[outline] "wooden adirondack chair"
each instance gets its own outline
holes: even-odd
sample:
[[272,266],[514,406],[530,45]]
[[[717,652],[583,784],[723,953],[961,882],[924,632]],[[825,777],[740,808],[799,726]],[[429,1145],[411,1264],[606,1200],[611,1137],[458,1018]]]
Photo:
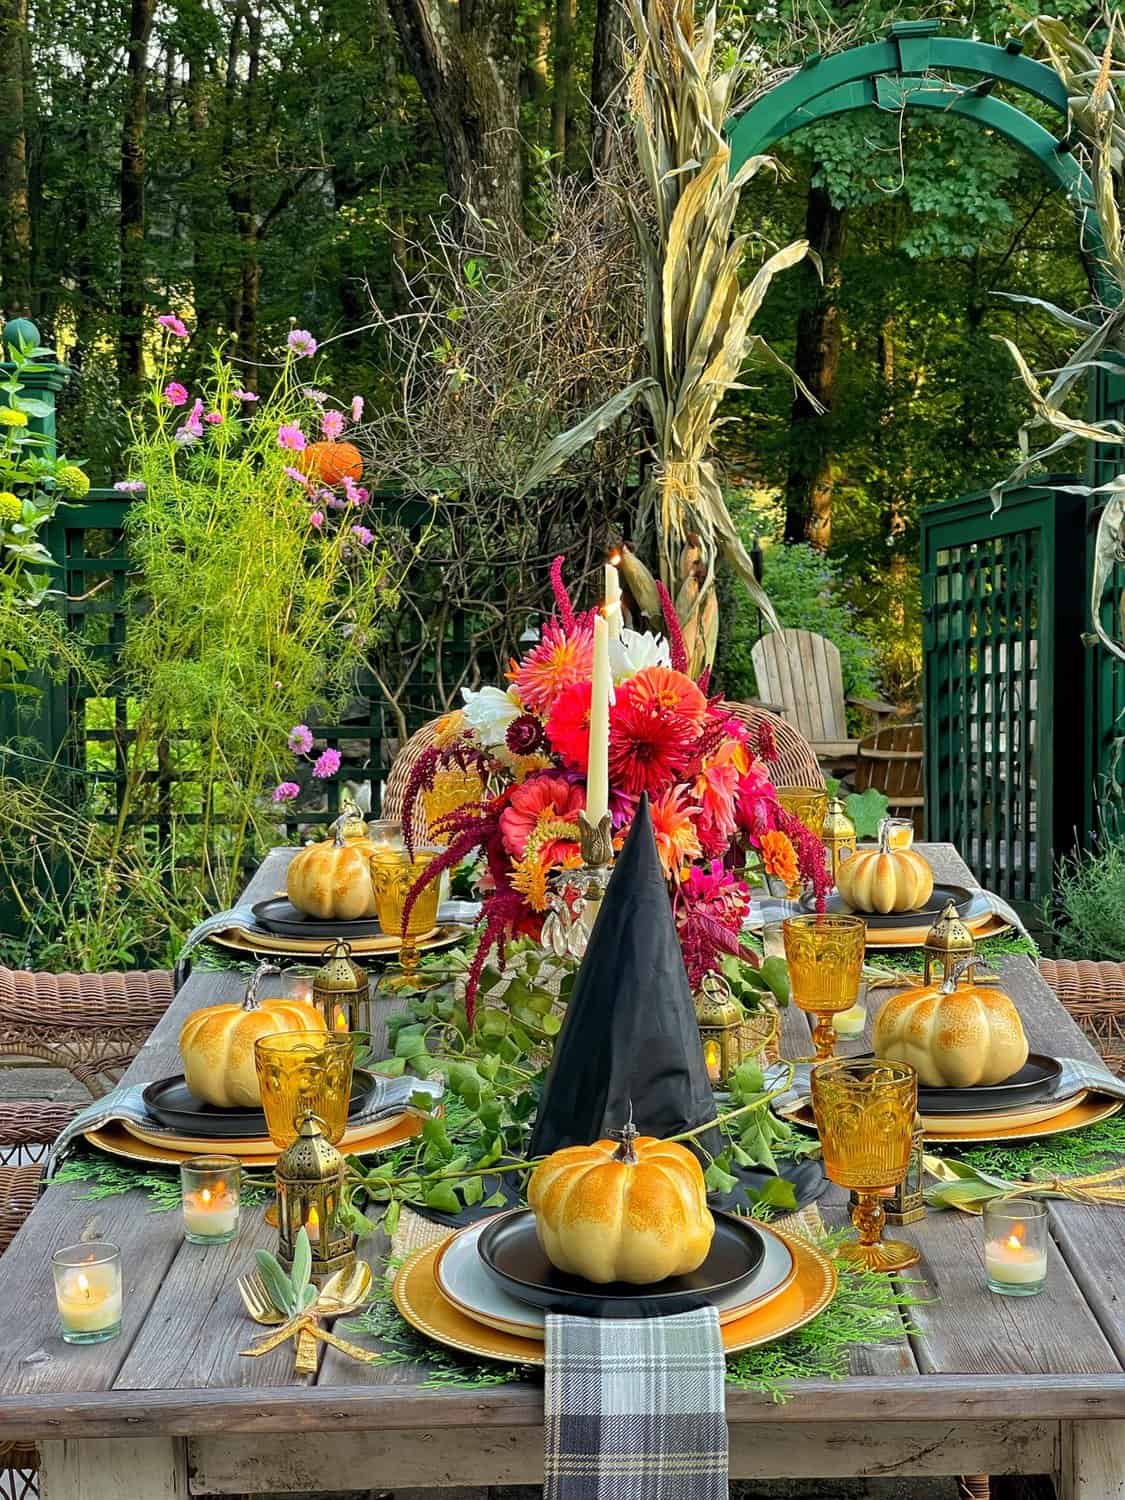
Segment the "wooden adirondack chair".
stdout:
[[913,819],[916,838],[923,836],[924,788],[923,761],[923,727],[921,723],[884,724],[860,742],[852,785],[858,793],[872,786],[887,795],[891,815]]
[[875,718],[876,724],[898,712],[894,705],[879,701],[844,696],[840,651],[830,640],[803,629],[788,629],[764,635],[752,648],[751,654],[760,694],[765,701],[779,706],[786,719],[804,736],[824,763],[841,763],[855,758],[859,742],[847,734],[846,705],[856,706]]

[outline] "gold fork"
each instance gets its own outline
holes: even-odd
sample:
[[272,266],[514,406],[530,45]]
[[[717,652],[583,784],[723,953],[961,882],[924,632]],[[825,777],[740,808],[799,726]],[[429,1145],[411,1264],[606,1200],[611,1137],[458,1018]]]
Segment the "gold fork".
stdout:
[[[373,1278],[372,1267],[360,1260],[354,1267],[334,1273],[325,1283],[315,1300],[307,1310],[323,1316],[334,1317],[353,1311],[367,1300]],[[286,1317],[277,1311],[259,1272],[255,1270],[237,1277],[237,1286],[248,1314],[256,1322],[269,1326],[277,1326],[287,1321]],[[317,1341],[306,1329],[298,1334],[295,1362],[296,1372],[304,1374],[315,1373],[317,1362]]]

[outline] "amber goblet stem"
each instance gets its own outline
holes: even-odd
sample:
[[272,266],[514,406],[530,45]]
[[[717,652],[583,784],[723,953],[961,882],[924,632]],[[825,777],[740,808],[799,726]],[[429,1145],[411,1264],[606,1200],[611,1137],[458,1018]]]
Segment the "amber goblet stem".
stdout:
[[817,1022],[812,1035],[815,1052],[814,1060],[820,1062],[833,1058],[837,1036],[833,1023],[833,1012],[815,1012]]
[[412,977],[418,970],[420,963],[420,955],[414,935],[408,932],[403,936],[400,949],[400,967],[403,974]]
[[837,1252],[839,1258],[877,1272],[896,1272],[917,1264],[920,1257],[916,1247],[901,1241],[882,1239],[886,1216],[886,1210],[877,1189],[856,1189],[858,1202],[852,1211],[852,1221],[858,1232],[858,1241],[844,1243]]

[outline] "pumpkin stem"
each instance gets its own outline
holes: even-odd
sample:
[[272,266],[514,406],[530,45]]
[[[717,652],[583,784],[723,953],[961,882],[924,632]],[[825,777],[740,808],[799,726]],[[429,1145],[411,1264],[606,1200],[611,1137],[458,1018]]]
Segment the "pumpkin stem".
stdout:
[[976,954],[971,954],[956,964],[946,976],[941,986],[941,993],[950,994],[955,991],[962,977],[968,972],[971,981],[975,977],[973,972],[978,961]]
[[634,1143],[639,1133],[633,1121],[633,1108],[631,1098],[628,1105],[628,1116],[625,1125],[618,1131],[609,1132],[611,1138],[619,1141],[618,1149],[613,1153],[613,1160],[632,1165],[637,1163],[639,1159],[635,1149]]
[[248,982],[241,1008],[245,1011],[252,1011],[258,1007],[258,991],[263,978],[270,975],[277,975],[281,973],[281,969],[268,961],[261,961]]

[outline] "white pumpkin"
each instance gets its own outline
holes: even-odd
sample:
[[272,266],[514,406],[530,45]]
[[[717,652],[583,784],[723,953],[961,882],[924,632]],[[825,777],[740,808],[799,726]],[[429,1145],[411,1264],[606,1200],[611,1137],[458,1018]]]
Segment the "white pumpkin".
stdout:
[[885,914],[919,910],[929,900],[934,888],[933,872],[922,855],[910,848],[895,849],[890,846],[891,829],[885,826],[881,830],[877,849],[860,849],[839,863],[836,870],[836,883],[839,893],[848,906],[857,912]]
[[900,992],[885,1003],[873,1024],[872,1045],[876,1056],[913,1065],[923,1086],[960,1088],[1001,1083],[1024,1067],[1029,1051],[1020,1016],[1009,996],[997,988],[977,984],[972,976],[967,983],[957,980],[974,963],[970,958],[937,988],[926,984]]

